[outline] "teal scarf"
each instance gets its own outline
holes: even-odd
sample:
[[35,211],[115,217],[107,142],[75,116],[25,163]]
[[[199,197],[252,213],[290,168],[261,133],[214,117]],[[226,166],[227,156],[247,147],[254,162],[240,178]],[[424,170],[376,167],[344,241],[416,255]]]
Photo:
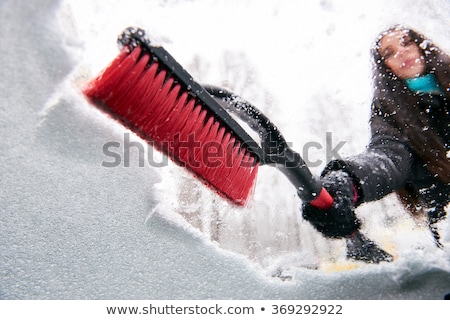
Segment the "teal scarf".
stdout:
[[418,93],[440,94],[444,93],[439,84],[434,74],[426,74],[426,75],[415,78],[406,79],[405,82],[406,86],[411,90]]

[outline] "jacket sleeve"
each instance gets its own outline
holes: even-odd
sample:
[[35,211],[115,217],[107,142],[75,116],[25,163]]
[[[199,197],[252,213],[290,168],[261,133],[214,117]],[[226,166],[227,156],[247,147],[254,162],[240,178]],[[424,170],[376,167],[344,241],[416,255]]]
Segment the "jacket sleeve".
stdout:
[[334,160],[327,165],[322,174],[323,175],[332,170],[342,170],[347,172],[352,177],[359,194],[358,205],[362,203],[377,200],[394,191],[403,188],[410,173],[413,157],[405,142],[398,138],[401,136],[397,130],[382,117],[372,117],[371,124],[372,136],[369,145],[363,153],[350,157],[346,159]]

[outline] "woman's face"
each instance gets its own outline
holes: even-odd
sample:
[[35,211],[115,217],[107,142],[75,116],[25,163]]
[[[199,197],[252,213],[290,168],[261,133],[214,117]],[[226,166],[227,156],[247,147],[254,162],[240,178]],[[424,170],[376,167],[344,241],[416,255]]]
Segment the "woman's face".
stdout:
[[379,47],[378,50],[387,67],[400,79],[403,80],[420,76],[425,72],[426,65],[425,60],[419,47],[408,35],[406,31],[396,30],[383,36],[379,43]]

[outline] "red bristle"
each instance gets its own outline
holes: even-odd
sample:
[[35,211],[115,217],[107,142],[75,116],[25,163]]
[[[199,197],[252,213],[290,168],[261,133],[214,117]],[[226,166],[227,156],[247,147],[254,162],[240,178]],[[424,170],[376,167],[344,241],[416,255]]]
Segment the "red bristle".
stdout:
[[[177,103],[177,99],[181,90],[181,85],[175,85],[169,92],[167,95],[167,98],[161,101],[161,107],[163,111],[158,116],[158,118],[154,117],[153,121],[159,124],[158,131],[159,135],[164,133],[164,128],[162,128],[173,113]],[[166,86],[173,86],[173,79],[171,79],[167,82]]]
[[[243,175],[243,179],[251,179],[253,175],[252,176],[253,166],[253,162],[252,158],[249,153],[245,152],[245,154],[242,149],[241,151],[243,156],[241,164],[242,165],[246,166],[245,167],[246,174]],[[243,188],[246,186],[248,181],[244,181],[244,183],[240,184],[236,190],[235,189],[236,194],[240,194],[247,191]],[[254,175],[257,172],[253,172]]]
[[133,106],[132,111],[129,116],[130,122],[140,125],[142,121],[145,117],[142,116],[149,112],[149,108],[148,103],[146,98],[149,92],[153,94],[152,87],[154,91],[153,84],[154,78],[156,77],[158,68],[157,64],[152,64],[149,68],[144,71],[142,77],[140,78],[139,85],[135,87],[135,90],[130,90],[134,92],[133,101]]
[[199,169],[203,172],[207,171],[209,168],[213,171],[209,174],[213,179],[215,168],[211,164],[211,159],[208,158],[208,148],[213,142],[212,138],[208,138],[213,130],[215,124],[214,122],[214,118],[210,117],[207,122],[201,130],[199,136],[194,138],[199,141],[206,141],[202,148],[197,147],[194,151],[194,155],[195,163],[199,165]]
[[[158,94],[152,102],[152,104],[159,106],[158,110],[150,116],[148,115],[146,119],[146,123],[144,127],[143,126],[143,131],[149,134],[155,139],[159,139],[158,131],[160,130],[160,126],[163,125],[168,116],[173,110],[173,108],[176,102],[177,94],[177,90],[170,91],[173,84],[174,80],[170,78],[163,86],[158,92]],[[176,88],[180,88],[178,85]]]
[[192,118],[194,121],[187,120],[187,124],[191,123],[192,127],[189,126],[185,127],[177,133],[179,136],[175,138],[178,140],[178,148],[180,152],[179,154],[182,161],[186,163],[190,168],[198,170],[200,165],[196,164],[195,153],[195,148],[202,147],[196,144],[203,143],[203,141],[197,138],[203,128],[207,114],[207,111],[203,109],[200,105],[197,105],[192,115],[196,115],[199,111],[200,112],[197,118]]
[[[238,144],[237,144],[233,146],[233,158],[230,159],[232,164],[232,166],[229,177],[230,180],[234,180],[234,178],[239,172],[240,166],[234,164],[238,163],[239,165],[242,163],[243,159],[243,155],[245,155],[241,151]],[[241,171],[245,171],[245,169]]]
[[[204,123],[206,116],[206,110],[203,109],[201,105],[197,104],[196,105],[194,100],[190,101],[187,106],[190,108],[186,110],[187,112],[182,112],[183,118],[179,118],[184,122],[182,125],[181,129],[176,133],[178,134],[181,132],[188,132],[192,134],[196,132],[193,131],[196,124]],[[189,112],[191,107],[193,107],[193,108],[192,112],[187,113]],[[195,119],[192,122],[191,119]]]
[[[220,123],[216,122],[213,127],[210,134],[207,139],[210,139],[211,143],[205,151],[209,156],[213,151],[213,159],[206,159],[213,169],[216,166],[221,163],[226,163],[225,158],[226,154],[225,153],[226,147],[222,144],[227,143],[224,139],[225,132],[225,128],[220,126]],[[223,174],[217,170],[211,170],[211,176],[215,179],[219,179],[223,178],[217,174]],[[202,157],[206,156],[202,153]]]
[[[122,76],[128,74],[121,69],[128,67],[126,65],[126,60],[129,55],[125,50],[119,54],[103,72],[98,77],[93,79],[86,87],[83,92],[87,96],[91,98],[98,99],[104,99],[107,95],[111,93],[110,87],[115,87],[120,81]],[[132,61],[130,61],[130,67],[132,67]],[[107,94],[104,93],[106,90]]]
[[187,101],[188,95],[186,92],[183,92],[178,99],[172,113],[169,114],[164,124],[161,128],[160,134],[163,141],[168,141],[172,140],[173,134],[174,136],[173,130],[180,130],[179,118],[180,120],[182,110],[186,108]]
[[142,130],[147,126],[147,122],[152,116],[160,111],[159,108],[154,108],[153,101],[157,98],[160,93],[161,88],[164,83],[166,75],[166,73],[164,70],[156,74],[155,78],[151,79],[146,79],[146,81],[150,81],[150,85],[147,89],[147,91],[144,96],[139,97],[137,103],[142,103],[143,108],[142,109],[143,113],[137,121],[141,130]]
[[[118,108],[115,109],[116,113],[126,119],[130,113],[134,113],[134,105],[133,101],[135,101],[139,95],[139,91],[143,89],[143,83],[140,78],[148,62],[148,55],[144,55],[138,62],[133,69],[129,72],[128,76],[123,78],[121,86],[117,86],[116,95],[114,95],[115,100],[110,102],[107,100],[104,102],[108,105],[110,103]],[[129,88],[135,88],[135,90],[129,90]]]
[[211,151],[217,150],[216,151],[215,153],[219,152],[220,153],[222,151],[221,140],[218,140],[218,133],[220,125],[220,123],[216,121],[217,122],[213,123],[211,128],[207,134],[204,141],[208,141],[208,144],[205,145],[206,149],[202,151],[201,157],[202,156],[209,155]]
[[[126,118],[127,114],[132,111],[130,109],[132,106],[132,100],[131,100],[134,90],[129,89],[136,87],[140,76],[145,67],[145,63],[140,63],[143,59],[137,60],[138,56],[134,54],[130,54],[129,59],[136,62],[134,66],[128,73],[124,78],[123,76],[121,83],[116,86],[113,92],[104,102],[107,106],[111,106],[118,115]],[[133,52],[140,51],[138,50],[134,50]]]
[[237,160],[239,156],[239,148],[236,148],[236,140],[234,136],[230,135],[227,140],[226,151],[226,155],[225,159],[226,163],[231,169],[224,175],[224,179],[229,183],[232,181],[235,174],[236,168],[234,168],[234,163],[239,160]]
[[[192,100],[187,103],[184,99],[178,103],[184,105],[177,105],[177,108],[171,116],[170,124],[166,124],[165,128],[167,131],[167,141],[171,141],[171,146],[175,148],[175,138],[179,136],[179,131],[185,131],[185,126],[191,124],[188,120],[190,117],[197,118],[201,111],[201,107],[195,108],[195,102],[196,101]],[[186,96],[187,99],[187,93]]]
[[[135,56],[139,50],[133,51],[136,54],[127,54],[125,50],[118,56],[124,55],[124,59],[120,60],[119,59],[115,60],[113,65],[110,66],[104,74],[99,76],[94,83],[95,87],[92,88],[92,91],[96,90],[92,96],[92,97],[102,101],[106,104],[108,104],[108,100],[112,99],[119,94],[119,89],[121,85],[125,82],[124,78],[129,77],[128,76],[135,64],[136,60]],[[114,91],[110,90],[115,87]],[[108,71],[112,69],[109,73]],[[90,93],[85,93],[88,95]]]
[[257,172],[258,164],[231,132],[203,106],[197,101],[173,78],[146,52],[137,47],[132,50],[125,48],[99,76],[90,82],[84,91],[85,95],[101,103],[110,113],[143,138],[150,141],[180,164],[187,167],[205,182],[237,204],[244,205],[253,188]]
[[[207,137],[211,131],[215,120],[213,117],[209,117],[205,123],[203,124],[199,122],[197,123],[198,125],[195,131],[199,133],[195,135],[195,140],[210,142],[212,140],[207,140]],[[203,150],[199,149],[195,151],[198,153],[202,151]]]

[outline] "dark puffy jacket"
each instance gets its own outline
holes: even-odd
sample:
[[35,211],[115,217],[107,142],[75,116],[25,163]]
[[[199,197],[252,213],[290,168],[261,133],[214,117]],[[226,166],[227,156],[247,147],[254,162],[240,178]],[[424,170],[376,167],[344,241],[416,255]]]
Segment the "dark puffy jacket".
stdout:
[[[449,202],[450,187],[432,175],[426,168],[423,162],[409,149],[407,139],[402,139],[398,129],[381,114],[372,117],[371,128],[371,139],[366,151],[362,154],[356,155],[344,160],[335,160],[329,163],[322,174],[324,174],[332,170],[343,170],[349,173],[356,185],[360,196],[357,205],[362,203],[380,199],[391,192],[406,188],[415,192],[429,210],[438,207],[439,215],[445,214],[444,208]],[[447,112],[448,103],[445,98],[427,95],[422,98],[421,107],[429,113],[433,127],[448,149],[450,133],[449,124],[449,116]],[[377,113],[378,107],[375,103],[373,110]]]

